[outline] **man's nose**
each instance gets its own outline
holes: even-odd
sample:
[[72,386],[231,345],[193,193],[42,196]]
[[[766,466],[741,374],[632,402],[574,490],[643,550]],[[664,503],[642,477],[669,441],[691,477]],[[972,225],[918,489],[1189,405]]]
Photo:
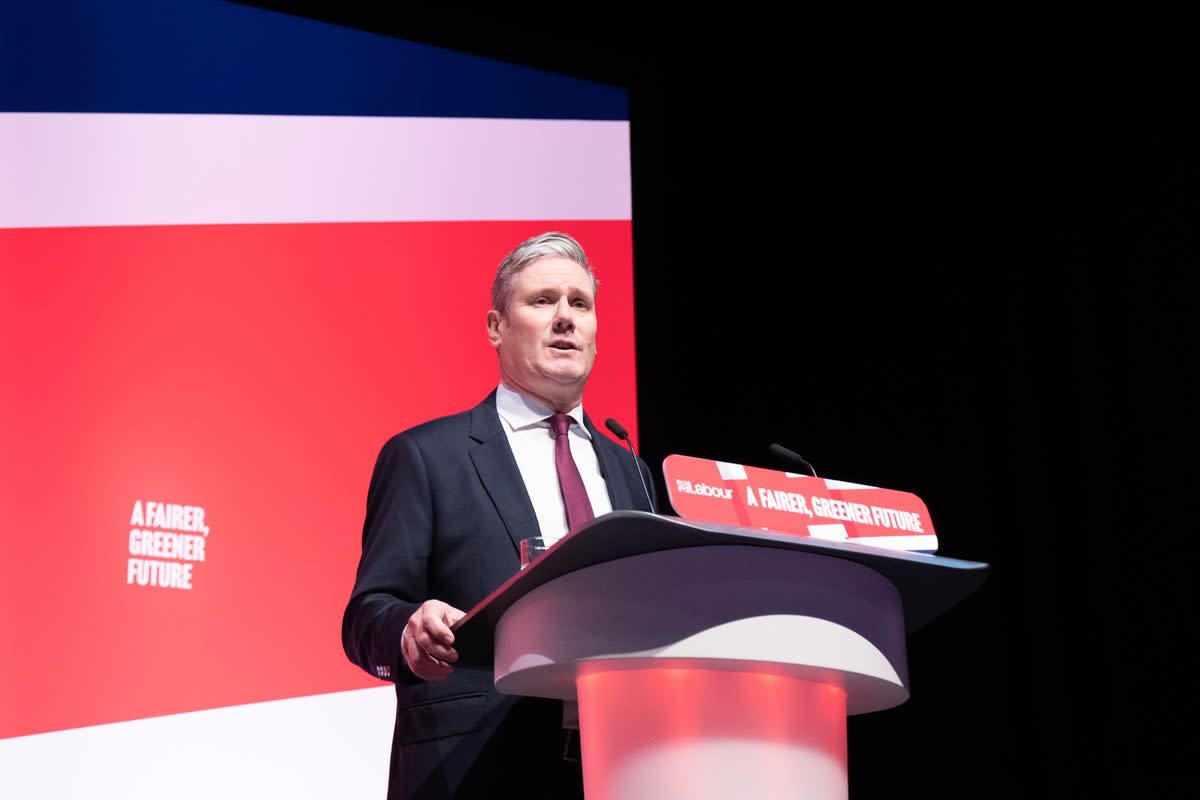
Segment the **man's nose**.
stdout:
[[574,326],[574,309],[568,300],[564,299],[559,301],[556,306],[554,323],[556,327]]

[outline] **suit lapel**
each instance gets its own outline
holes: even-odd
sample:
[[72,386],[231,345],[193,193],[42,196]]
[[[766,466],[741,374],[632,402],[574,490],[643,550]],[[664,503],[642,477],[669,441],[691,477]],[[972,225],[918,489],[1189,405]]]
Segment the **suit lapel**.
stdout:
[[600,434],[586,413],[585,424],[591,434],[593,447],[597,455],[601,474],[605,479],[611,504],[614,510],[631,509],[633,506],[628,486],[624,478],[624,474],[617,459],[621,451],[607,447],[600,447]]
[[490,397],[471,411],[470,437],[479,443],[470,454],[480,480],[499,513],[514,547],[523,538],[537,534],[539,527],[536,515],[495,408],[495,391]]

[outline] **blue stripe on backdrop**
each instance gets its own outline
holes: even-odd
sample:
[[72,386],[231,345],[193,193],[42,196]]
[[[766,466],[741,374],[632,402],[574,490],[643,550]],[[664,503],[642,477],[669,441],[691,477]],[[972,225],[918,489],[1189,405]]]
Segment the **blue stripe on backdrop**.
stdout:
[[221,0],[0,0],[0,112],[193,113],[471,117],[628,120],[628,93],[626,89]]

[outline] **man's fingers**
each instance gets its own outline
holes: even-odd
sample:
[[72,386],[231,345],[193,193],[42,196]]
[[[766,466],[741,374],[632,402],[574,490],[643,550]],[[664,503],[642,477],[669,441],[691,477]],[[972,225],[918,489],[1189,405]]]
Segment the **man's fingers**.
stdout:
[[416,644],[425,652],[439,659],[451,661],[457,661],[457,654],[453,647],[454,637],[453,633],[438,622],[432,622],[430,627],[418,627],[413,631]]
[[417,674],[421,677],[427,680],[440,680],[449,676],[454,668],[450,665],[427,652],[422,654],[419,660],[420,670]]
[[449,643],[441,641],[430,636],[422,645],[422,648],[427,655],[437,660],[449,663],[455,663],[458,659],[457,651],[452,646],[452,636]]
[[451,674],[453,667],[421,647],[415,637],[405,637],[402,642],[402,648],[406,660],[413,673],[424,680],[442,680]]
[[405,634],[402,638],[402,651],[413,673],[426,680],[439,680],[448,676],[453,670],[453,665],[458,659],[458,653],[453,647],[455,637],[450,627],[464,616],[463,612],[441,601],[429,600],[422,604],[407,621]]

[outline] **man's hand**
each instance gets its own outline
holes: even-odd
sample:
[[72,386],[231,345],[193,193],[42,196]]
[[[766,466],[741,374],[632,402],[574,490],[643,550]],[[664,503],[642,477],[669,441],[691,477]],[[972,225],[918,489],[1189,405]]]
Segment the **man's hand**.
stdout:
[[451,626],[464,616],[464,612],[438,600],[426,600],[408,619],[402,637],[402,653],[411,671],[420,678],[431,681],[442,680],[449,676],[458,657],[457,651],[453,648],[454,638]]

